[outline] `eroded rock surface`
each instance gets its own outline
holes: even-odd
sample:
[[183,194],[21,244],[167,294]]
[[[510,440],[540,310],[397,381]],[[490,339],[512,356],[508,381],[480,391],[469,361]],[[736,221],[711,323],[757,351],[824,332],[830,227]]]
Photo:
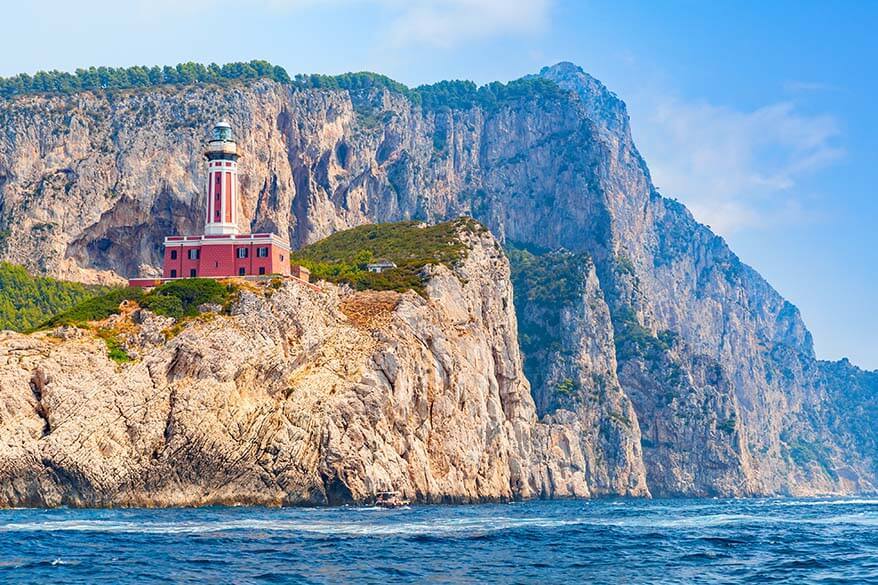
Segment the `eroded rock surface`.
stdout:
[[368,500],[379,491],[394,490],[416,501],[474,501],[538,497],[590,495],[576,424],[538,424],[528,384],[523,376],[507,264],[499,245],[487,232],[465,235],[470,245],[468,257],[453,269],[432,265],[426,299],[412,292],[352,292],[325,283],[319,291],[295,282],[255,292],[244,290],[228,314],[196,317],[169,341],[158,334],[171,322],[144,311],[124,312],[109,325],[127,325],[126,344],[138,358],[121,365],[109,359],[104,342],[86,331],[67,328],[41,334],[0,333],[0,436],[5,447],[0,454],[0,504],[7,506],[199,505],[216,503],[329,504]]

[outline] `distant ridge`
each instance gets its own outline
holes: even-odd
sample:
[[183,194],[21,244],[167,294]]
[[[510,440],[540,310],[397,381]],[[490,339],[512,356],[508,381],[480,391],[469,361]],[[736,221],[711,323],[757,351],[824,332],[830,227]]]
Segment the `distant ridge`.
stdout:
[[297,89],[323,89],[355,92],[376,89],[385,89],[405,96],[427,110],[480,107],[492,110],[518,98],[534,95],[557,96],[566,92],[552,81],[536,76],[529,76],[506,83],[493,82],[480,86],[471,81],[459,80],[443,81],[411,88],[384,75],[371,72],[353,72],[336,75],[312,74],[298,74],[292,79],[284,68],[263,60],[254,60],[247,62],[235,62],[222,65],[187,62],[172,66],[90,67],[86,69],[79,68],[73,73],[58,71],[40,71],[32,75],[24,73],[0,79],[0,98],[9,99],[24,95],[47,94],[68,95],[83,91],[100,91],[145,88],[169,85],[179,86],[265,79],[292,86]]

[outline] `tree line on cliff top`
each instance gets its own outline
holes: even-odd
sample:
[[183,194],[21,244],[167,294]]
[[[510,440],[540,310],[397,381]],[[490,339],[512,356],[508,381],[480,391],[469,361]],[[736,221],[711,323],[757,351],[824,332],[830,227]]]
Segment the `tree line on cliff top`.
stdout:
[[235,62],[220,66],[214,63],[207,65],[191,62],[179,64],[175,66],[153,67],[138,66],[126,67],[91,67],[87,69],[78,69],[73,73],[58,71],[40,71],[33,75],[21,74],[7,78],[0,78],[0,96],[7,98],[25,94],[42,93],[68,94],[80,91],[124,89],[176,84],[219,83],[226,81],[267,78],[282,83],[290,83],[290,77],[284,69],[262,60],[254,60],[249,62]]
[[527,77],[506,83],[494,82],[479,87],[471,81],[452,80],[410,88],[383,75],[369,72],[346,73],[339,75],[301,74],[291,78],[284,68],[262,60],[246,61],[221,65],[189,62],[173,66],[91,67],[87,69],[78,69],[73,73],[58,71],[40,71],[33,75],[23,73],[7,78],[0,78],[0,98],[7,99],[29,94],[54,94],[65,95],[83,91],[119,90],[167,85],[221,84],[239,80],[267,79],[291,86],[295,89],[330,89],[354,92],[375,89],[386,89],[406,96],[415,104],[429,110],[445,108],[462,109],[474,106],[490,109],[517,99],[535,97],[558,97],[566,93],[551,81],[537,77]]

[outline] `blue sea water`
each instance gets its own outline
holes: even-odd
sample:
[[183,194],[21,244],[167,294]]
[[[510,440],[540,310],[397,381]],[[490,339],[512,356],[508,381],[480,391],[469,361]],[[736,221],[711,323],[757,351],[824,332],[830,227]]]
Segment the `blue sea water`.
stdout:
[[390,583],[559,583],[589,581],[600,583],[878,583],[878,499],[843,499],[534,501],[523,503],[469,506],[414,506],[408,509],[342,508],[219,508],[151,510],[0,510],[0,583],[332,583],[355,582]]

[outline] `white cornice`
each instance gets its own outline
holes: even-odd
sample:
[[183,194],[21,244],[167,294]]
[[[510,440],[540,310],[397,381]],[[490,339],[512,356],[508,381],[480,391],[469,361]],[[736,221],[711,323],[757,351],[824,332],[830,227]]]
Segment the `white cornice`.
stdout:
[[[181,240],[168,238],[182,236],[170,236],[165,238],[164,243],[164,247],[189,247],[209,245],[228,244],[248,245],[267,244],[273,244],[287,251],[291,250],[289,244],[276,234],[269,234],[265,236],[256,236],[252,234],[239,234],[234,237],[215,237],[195,236],[198,239],[190,239]],[[193,236],[185,236],[188,238],[192,238]]]

